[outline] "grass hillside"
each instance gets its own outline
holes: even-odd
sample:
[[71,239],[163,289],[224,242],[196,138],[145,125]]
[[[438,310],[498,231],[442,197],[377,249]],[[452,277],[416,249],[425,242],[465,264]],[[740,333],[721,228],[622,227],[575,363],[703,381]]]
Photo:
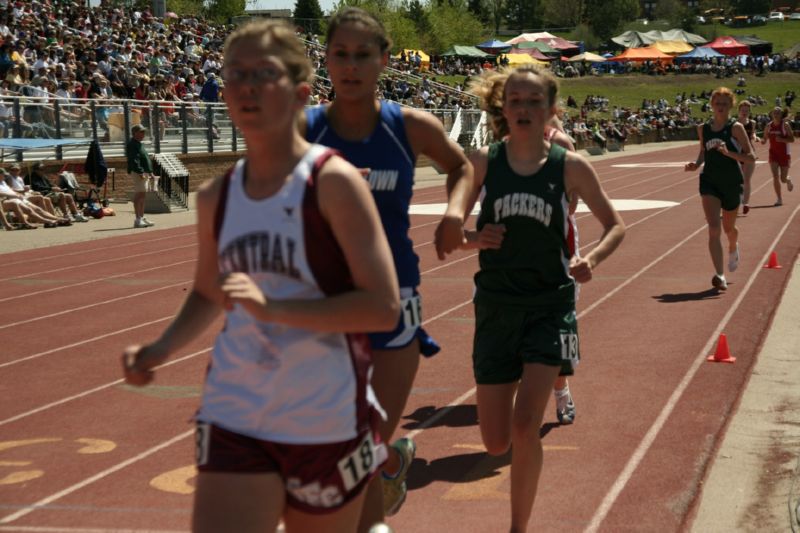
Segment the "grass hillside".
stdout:
[[752,35],[772,43],[774,52],[782,52],[790,48],[795,44],[800,43],[800,20],[787,20],[782,22],[778,21],[772,21],[760,26],[754,26],[735,28],[717,24],[711,25],[701,25],[696,27],[695,33],[701,35],[710,41],[720,36],[732,36],[743,35],[748,36]]
[[[591,76],[560,80],[560,97],[564,102],[571,94],[580,105],[589,94],[608,97],[610,107],[617,106],[635,109],[640,107],[643,99],[656,99],[663,98],[672,104],[677,94],[686,92],[687,96],[694,92],[710,91],[720,86],[726,86],[735,90],[737,78],[718,79],[712,75],[682,75],[652,76],[635,74],[621,76],[615,75]],[[788,89],[800,95],[800,73],[770,73],[762,77],[746,74],[745,94],[737,98],[741,99],[750,95],[761,96],[766,100],[766,105],[754,106],[753,114],[766,113],[775,105],[775,97],[785,94]],[[465,78],[459,77],[437,77],[438,81],[453,84],[463,82]],[[694,111],[696,117],[700,113],[698,104]],[[607,117],[610,115],[597,113],[597,117]],[[795,102],[795,110],[800,102]]]

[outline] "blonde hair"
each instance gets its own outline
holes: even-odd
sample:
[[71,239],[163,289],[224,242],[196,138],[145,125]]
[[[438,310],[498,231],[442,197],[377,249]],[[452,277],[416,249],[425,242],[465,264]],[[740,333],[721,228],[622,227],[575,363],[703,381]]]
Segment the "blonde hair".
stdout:
[[743,107],[747,107],[749,110],[752,106],[751,102],[747,100],[744,100],[740,102],[738,106],[738,109],[741,109]]
[[719,87],[713,91],[709,100],[709,102],[713,102],[716,97],[724,97],[729,99],[732,106],[736,106],[736,96],[731,90],[726,87]]
[[507,81],[513,76],[523,76],[527,74],[533,74],[542,80],[546,89],[548,106],[552,106],[557,102],[558,90],[558,81],[550,71],[544,70],[534,65],[525,65],[515,68],[505,68],[498,70],[487,70],[477,79],[470,83],[469,90],[479,98],[480,108],[488,114],[491,127],[495,138],[499,139],[507,135],[509,131],[507,122],[502,113],[505,96],[505,89]]
[[276,53],[288,70],[290,79],[296,84],[304,82],[310,82],[313,78],[313,68],[306,54],[305,46],[297,37],[293,29],[285,22],[273,20],[259,19],[243,25],[230,34],[225,42],[223,50],[223,66],[230,57],[230,49],[240,41],[250,39],[257,40],[266,48],[275,49]]

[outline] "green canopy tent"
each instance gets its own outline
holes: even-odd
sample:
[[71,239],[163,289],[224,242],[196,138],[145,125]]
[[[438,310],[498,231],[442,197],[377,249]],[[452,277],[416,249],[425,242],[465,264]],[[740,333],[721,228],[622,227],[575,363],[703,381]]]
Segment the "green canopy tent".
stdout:
[[520,53],[527,53],[526,51],[530,49],[535,49],[545,55],[557,57],[561,57],[561,52],[558,50],[550,46],[546,42],[540,41],[524,41],[515,44],[512,50],[516,50]]
[[444,56],[458,56],[463,57],[486,58],[495,57],[489,54],[488,54],[473,46],[453,45],[446,51],[439,55]]

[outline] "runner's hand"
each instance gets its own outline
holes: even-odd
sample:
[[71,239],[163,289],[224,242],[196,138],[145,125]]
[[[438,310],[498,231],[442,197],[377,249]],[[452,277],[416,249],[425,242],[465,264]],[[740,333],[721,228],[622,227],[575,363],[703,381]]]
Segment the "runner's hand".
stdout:
[[593,268],[590,262],[585,258],[574,255],[570,261],[569,272],[572,277],[579,283],[584,283],[589,282],[592,278],[593,272]]
[[483,228],[477,233],[477,244],[479,249],[500,249],[503,241],[506,228],[504,224],[485,224]]
[[451,253],[461,247],[466,241],[464,234],[462,219],[458,217],[449,215],[445,215],[440,222],[436,229],[434,239],[437,255],[440,260],[444,260],[447,254]]
[[125,382],[131,385],[140,386],[145,386],[154,380],[154,373],[153,368],[164,362],[167,358],[167,354],[162,352],[155,344],[142,346],[140,345],[132,345],[127,347],[123,352],[122,361],[123,371]]
[[227,310],[232,310],[235,303],[241,304],[250,314],[259,319],[263,316],[267,305],[267,299],[263,292],[253,280],[250,276],[244,273],[232,273],[222,277],[221,289],[225,297],[224,305]]
[[685,171],[690,171],[690,172],[695,170],[698,168],[698,164],[697,166],[696,162],[688,162],[690,163],[686,163],[685,168],[684,166]]

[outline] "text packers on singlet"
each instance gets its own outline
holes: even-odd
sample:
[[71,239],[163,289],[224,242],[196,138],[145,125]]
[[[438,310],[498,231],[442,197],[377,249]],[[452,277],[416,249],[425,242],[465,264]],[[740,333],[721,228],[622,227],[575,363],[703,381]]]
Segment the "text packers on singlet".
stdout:
[[504,218],[511,216],[525,216],[536,220],[546,226],[549,226],[553,210],[552,205],[546,202],[541,198],[535,195],[527,193],[517,193],[515,192],[496,199],[493,204],[494,210],[494,222],[498,223]]

